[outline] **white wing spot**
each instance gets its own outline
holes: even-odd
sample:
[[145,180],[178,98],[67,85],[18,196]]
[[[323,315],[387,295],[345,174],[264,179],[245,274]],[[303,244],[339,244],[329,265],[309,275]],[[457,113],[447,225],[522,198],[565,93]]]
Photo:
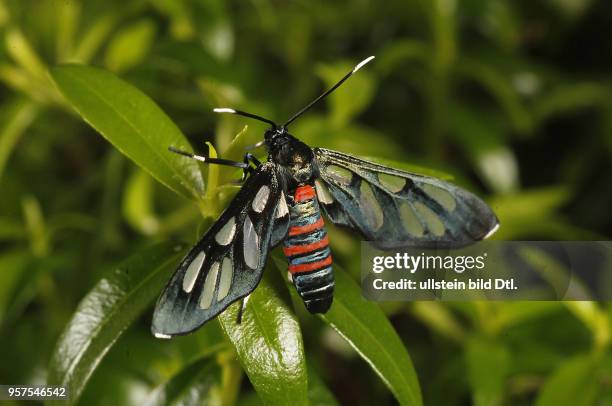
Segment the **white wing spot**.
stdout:
[[244,237],[243,244],[244,242],[244,259],[247,266],[252,269],[257,269],[259,264],[260,255],[259,248],[259,238],[252,222],[247,215],[246,217],[243,229]]
[[288,208],[284,192],[282,192],[279,201],[276,218],[281,218],[287,215],[288,213]]
[[220,265],[219,262],[214,262],[209,272],[206,277],[204,284],[200,301],[200,309],[207,309],[211,306],[214,292],[217,284],[217,277]]
[[366,221],[373,231],[377,231],[383,225],[384,219],[384,213],[371,188],[367,182],[363,181],[362,180],[360,188],[360,195],[359,202],[360,208]]
[[455,199],[450,192],[438,187],[428,184],[424,184],[421,186],[424,192],[437,202],[445,209],[450,212],[454,211],[456,207],[456,203]]
[[215,239],[217,243],[223,246],[228,245],[232,240],[235,234],[236,228],[236,224],[235,217],[231,217],[225,225],[219,230],[215,236]]
[[232,261],[229,257],[225,257],[222,262],[221,269],[221,275],[219,285],[218,297],[217,300],[220,301],[226,297],[229,292],[230,288],[232,284],[233,272],[233,266]]
[[205,259],[205,253],[202,251],[197,255],[189,265],[185,273],[183,280],[183,289],[186,293],[190,293],[193,288],[198,275],[201,268]]
[[383,185],[386,188],[393,193],[399,193],[404,188],[406,184],[406,180],[404,178],[384,173],[380,173],[377,175],[379,180]]
[[268,186],[265,185],[260,188],[252,202],[252,207],[255,212],[260,213],[263,211],[269,198],[270,190]]
[[326,185],[319,179],[315,179],[315,186],[318,199],[318,200],[324,204],[329,204],[333,203],[334,199]]
[[173,338],[169,335],[161,333],[154,333],[154,335],[156,338],[165,339],[170,339]]
[[445,229],[444,225],[436,213],[424,204],[420,202],[415,202],[414,207],[426,224],[427,228],[433,235],[437,236],[441,236],[445,234]]
[[412,235],[419,237],[423,236],[424,232],[424,228],[420,221],[416,215],[413,209],[407,201],[403,201],[400,203],[399,210],[400,218],[405,231]]

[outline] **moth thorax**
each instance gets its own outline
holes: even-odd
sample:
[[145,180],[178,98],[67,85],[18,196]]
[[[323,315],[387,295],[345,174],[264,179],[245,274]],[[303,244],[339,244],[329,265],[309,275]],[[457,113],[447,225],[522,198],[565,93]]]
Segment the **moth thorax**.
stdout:
[[306,161],[303,156],[297,154],[292,158],[294,158],[290,164],[289,167],[290,172],[294,180],[299,184],[308,182],[312,177],[313,173],[311,161]]

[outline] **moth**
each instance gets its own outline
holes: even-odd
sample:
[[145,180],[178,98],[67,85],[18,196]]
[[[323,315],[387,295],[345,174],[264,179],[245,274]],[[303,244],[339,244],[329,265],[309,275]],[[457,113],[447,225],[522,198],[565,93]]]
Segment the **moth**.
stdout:
[[256,147],[265,146],[268,152],[267,162],[261,162],[247,152],[242,163],[196,155],[171,147],[171,151],[211,164],[229,165],[243,169],[243,186],[220,217],[184,258],[158,300],[153,318],[152,331],[156,337],[167,338],[192,332],[237,301],[246,297],[257,287],[262,275],[268,252],[280,243],[288,260],[288,275],[310,313],[326,313],[332,304],[334,289],[331,252],[324,222],[324,216],[332,223],[355,231],[376,246],[385,249],[403,246],[424,247],[459,247],[484,239],[496,231],[499,225],[497,218],[488,206],[473,194],[441,180],[387,167],[343,153],[322,148],[311,148],[288,132],[289,125],[310,108],[337,88],[353,74],[375,57],[371,56],[359,63],[337,83],[281,125],[270,120],[247,112],[226,108],[214,109],[219,113],[231,113],[265,122],[270,125]]

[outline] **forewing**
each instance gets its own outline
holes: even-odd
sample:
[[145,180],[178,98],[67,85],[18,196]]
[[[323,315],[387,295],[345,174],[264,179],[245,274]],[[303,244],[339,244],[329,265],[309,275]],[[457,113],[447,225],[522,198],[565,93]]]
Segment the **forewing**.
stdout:
[[220,313],[232,303],[252,292],[260,281],[274,231],[282,233],[283,216],[276,217],[282,193],[278,180],[275,165],[271,163],[266,163],[261,166],[249,177],[223,214],[186,256],[169,282],[157,303],[153,318],[152,331],[158,338],[189,333]]
[[429,247],[459,247],[486,238],[498,228],[498,221],[491,209],[475,195],[449,183],[433,178],[390,168],[338,152],[320,148],[314,149],[321,177],[316,182],[317,194],[324,211],[333,223],[355,229],[375,245],[382,248],[390,248],[402,246]]
[[270,247],[274,247],[284,240],[288,232],[290,216],[289,218],[289,210],[287,200],[285,193],[281,187],[280,196],[278,199],[278,205],[276,211],[274,225],[271,238]]

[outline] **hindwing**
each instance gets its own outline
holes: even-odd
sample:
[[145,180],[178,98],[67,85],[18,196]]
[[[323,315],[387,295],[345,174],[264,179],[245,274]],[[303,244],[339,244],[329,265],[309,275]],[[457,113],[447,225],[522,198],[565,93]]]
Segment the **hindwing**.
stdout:
[[390,248],[404,246],[429,247],[460,247],[487,237],[497,229],[498,221],[491,209],[479,198],[463,189],[435,178],[415,174],[387,167],[338,152],[316,147],[314,151],[321,177],[316,180],[317,195],[324,211],[333,223],[357,230],[368,240],[380,248]]

